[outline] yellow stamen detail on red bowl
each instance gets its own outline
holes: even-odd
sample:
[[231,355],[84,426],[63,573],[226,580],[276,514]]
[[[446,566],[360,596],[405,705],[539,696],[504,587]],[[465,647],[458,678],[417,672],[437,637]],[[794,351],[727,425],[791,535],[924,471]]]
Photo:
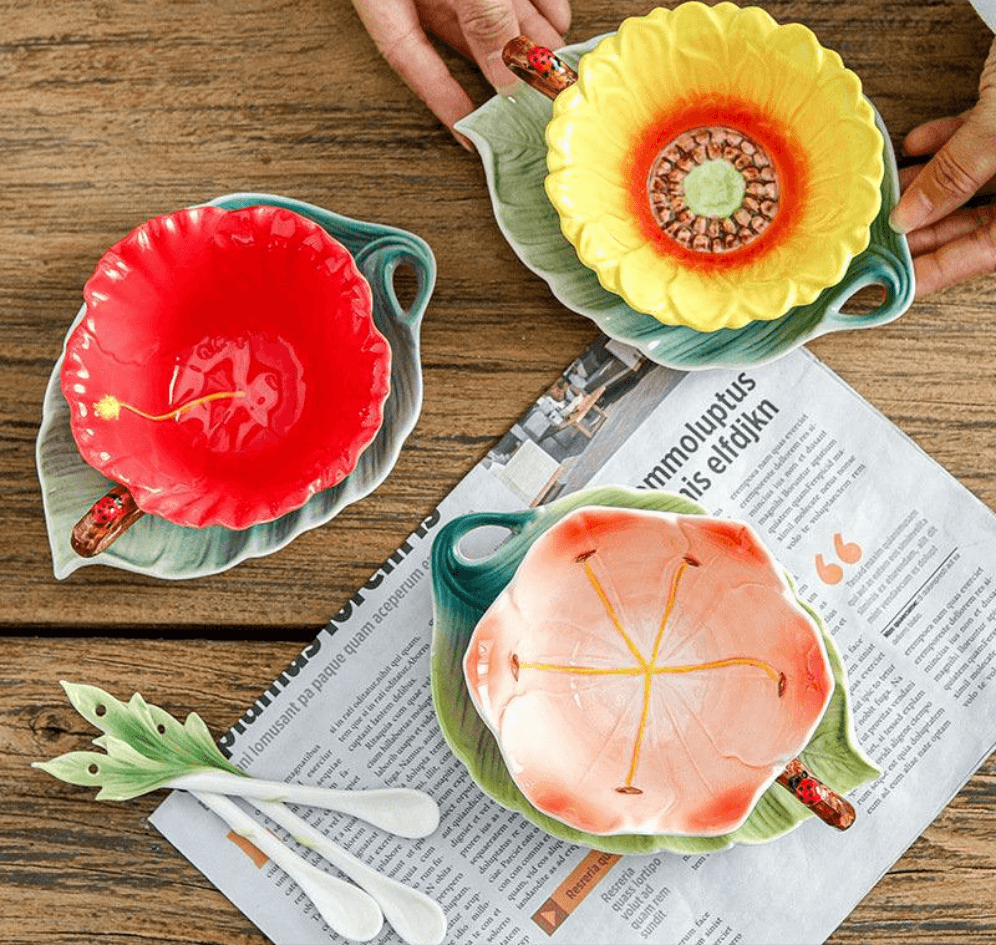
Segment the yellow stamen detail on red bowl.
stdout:
[[163,414],[154,415],[122,401],[109,393],[93,404],[95,412],[100,419],[117,420],[123,408],[147,420],[159,422],[178,417],[181,413],[197,406],[222,399],[237,399],[245,396],[244,391],[228,391],[224,392],[215,392],[195,399],[185,404],[178,406]]

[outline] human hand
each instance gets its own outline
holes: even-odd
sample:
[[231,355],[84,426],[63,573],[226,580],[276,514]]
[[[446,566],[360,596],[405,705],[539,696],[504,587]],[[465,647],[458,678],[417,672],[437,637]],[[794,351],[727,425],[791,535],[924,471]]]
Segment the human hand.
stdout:
[[927,164],[902,170],[902,195],[890,218],[893,228],[908,235],[917,281],[917,297],[972,277],[996,272],[996,206],[962,207],[975,194],[996,192],[996,43],[995,39],[981,75],[979,100],[973,108],[959,116],[932,121],[913,129],[904,141],[904,152],[916,156],[934,154]]
[[431,33],[475,62],[491,85],[500,93],[516,87],[519,82],[502,63],[501,51],[508,41],[523,32],[539,43],[554,48],[561,46],[570,22],[569,0],[353,0],[354,7],[383,57],[448,128],[475,108],[469,96],[452,75],[432,45],[427,34]]

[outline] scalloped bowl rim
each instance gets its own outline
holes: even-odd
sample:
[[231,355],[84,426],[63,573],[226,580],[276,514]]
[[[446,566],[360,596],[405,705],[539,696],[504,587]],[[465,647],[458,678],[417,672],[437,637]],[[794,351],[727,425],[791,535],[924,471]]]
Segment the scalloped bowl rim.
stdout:
[[[822,45],[813,30],[801,23],[778,24],[763,8],[723,2],[712,7],[690,0],[673,9],[657,7],[645,15],[628,17],[615,32],[602,37],[579,58],[580,80],[554,101],[551,118],[545,130],[549,171],[545,183],[545,191],[560,220],[563,235],[574,247],[580,262],[592,270],[606,290],[618,296],[635,311],[669,326],[708,332],[720,329],[739,329],[757,321],[774,321],[795,308],[810,304],[824,291],[840,283],[851,261],[866,249],[870,240],[870,227],[880,209],[882,179],[885,173],[882,139],[874,110],[861,91],[860,78],[843,63],[838,53]],[[672,301],[670,293],[649,308],[630,296],[622,274],[626,258],[645,252],[646,238],[622,246],[613,227],[606,229],[605,218],[616,219],[608,212],[592,217],[570,196],[602,163],[584,158],[576,147],[569,147],[572,131],[580,122],[589,122],[606,107],[586,95],[585,70],[608,61],[616,65],[625,52],[624,39],[631,34],[668,32],[682,9],[688,10],[685,19],[694,16],[714,23],[718,16],[742,19],[756,11],[770,28],[763,41],[789,30],[803,30],[823,55],[819,67],[853,79],[849,90],[863,114],[840,113],[852,123],[856,116],[867,139],[861,152],[869,174],[868,196],[840,226],[843,236],[836,242],[834,275],[792,284],[792,291],[786,293],[785,304],[767,311],[764,305],[740,303],[707,318],[695,313],[708,306],[704,296],[693,304],[691,314],[686,303]],[[674,278],[686,282],[685,267],[669,263]],[[638,280],[646,286],[657,282],[648,277]],[[607,255],[606,247],[617,247],[618,254]],[[807,245],[823,245],[814,235]],[[781,247],[779,255],[786,258],[785,247]],[[758,284],[767,285],[771,279],[764,278]],[[634,278],[634,268],[629,266],[630,278]],[[726,276],[725,282],[739,282]]]
[[[386,338],[374,324],[372,313],[373,302],[370,287],[348,249],[319,224],[286,207],[262,204],[243,208],[231,209],[204,204],[161,214],[142,222],[101,254],[93,273],[84,285],[83,316],[67,334],[60,367],[62,392],[70,406],[70,428],[83,460],[112,482],[126,482],[139,508],[179,526],[198,528],[217,526],[236,531],[271,522],[305,505],[313,495],[337,484],[355,469],[361,454],[372,443],[384,421],[384,407],[390,392],[391,348]],[[207,494],[222,493],[226,496],[206,508],[198,508],[194,496],[175,506],[173,500],[178,484],[169,472],[146,477],[154,486],[136,480],[132,474],[122,476],[122,464],[135,461],[106,453],[97,437],[90,437],[82,444],[77,434],[84,422],[72,407],[81,399],[71,392],[65,371],[69,354],[87,349],[86,339],[96,339],[101,324],[86,327],[86,317],[95,294],[108,283],[104,261],[129,252],[154,228],[170,229],[170,221],[182,215],[196,228],[196,211],[207,208],[220,210],[224,214],[238,213],[249,219],[260,209],[272,211],[267,227],[282,213],[304,222],[310,232],[321,232],[327,254],[343,259],[351,295],[361,296],[365,314],[364,346],[372,341],[371,372],[375,385],[371,389],[371,416],[354,431],[341,453],[319,461],[324,451],[316,444],[301,467],[309,472],[294,476],[294,483],[263,507],[258,499],[252,513],[244,511],[227,490],[223,479],[215,480]],[[125,314],[117,307],[104,324],[105,330],[113,330],[113,321]],[[92,364],[83,353],[77,356],[84,365]],[[101,348],[96,345],[89,347],[90,357]],[[206,243],[214,243],[213,226]],[[164,498],[170,508],[160,508]],[[250,220],[258,233],[257,219]]]
[[[219,574],[247,560],[264,557],[282,550],[301,534],[329,523],[345,508],[367,497],[390,476],[407,438],[419,419],[423,398],[420,353],[420,325],[436,279],[436,262],[430,246],[418,235],[398,227],[351,218],[300,199],[259,191],[233,191],[190,206],[212,205],[227,208],[260,203],[288,207],[313,218],[327,219],[334,226],[358,229],[368,246],[386,237],[395,237],[413,243],[423,255],[426,283],[424,303],[419,310],[408,314],[400,330],[403,351],[414,369],[405,386],[409,404],[400,421],[380,445],[380,458],[370,475],[360,483],[355,470],[332,490],[344,489],[326,510],[317,508],[326,500],[326,493],[318,493],[298,509],[275,521],[238,532],[214,525],[206,529],[247,536],[250,540],[230,553],[215,556],[209,565],[202,560],[184,569],[169,570],[159,563],[166,549],[150,565],[120,555],[120,541],[107,552],[94,558],[72,557],[62,562],[57,546],[61,537],[55,534],[55,513],[45,500],[47,480],[56,475],[45,455],[53,442],[65,437],[76,449],[69,430],[68,408],[61,394],[59,379],[65,352],[65,341],[86,312],[85,304],[81,305],[68,329],[46,385],[42,406],[42,417],[35,443],[35,462],[42,489],[43,509],[56,579],[63,580],[81,568],[102,564],[127,572],[170,581],[187,580]],[[80,514],[113,484],[86,464],[76,450],[79,467],[104,481],[103,490],[80,507]],[[295,516],[290,528],[277,530],[271,526]],[[184,532],[184,528],[162,520],[162,525]],[[392,373],[396,363],[400,370],[401,359],[392,358]]]
[[[530,545],[509,582],[478,622],[470,638],[464,660],[464,678],[472,704],[495,739],[509,775],[532,807],[573,829],[596,836],[620,836],[625,837],[651,835],[702,838],[726,837],[744,825],[762,797],[777,779],[780,769],[770,771],[756,782],[750,802],[737,822],[713,831],[637,831],[625,828],[601,832],[586,830],[533,801],[509,762],[510,752],[507,742],[502,739],[498,721],[479,702],[468,677],[471,647],[484,620],[499,601],[514,593],[515,582],[524,568],[537,566],[535,560],[545,548],[542,542],[559,529],[568,529],[572,520],[583,516],[591,509],[613,508],[609,506],[581,506],[567,513],[536,538]],[[783,567],[753,528],[745,521],[706,514],[671,512],[620,506],[614,508],[629,518],[654,522],[664,521],[674,526],[687,519],[695,526],[712,523],[741,526],[749,536],[755,551],[762,552],[767,566],[781,589],[785,604],[809,625],[829,684],[818,712],[809,724],[795,740],[799,744],[792,754],[798,754],[810,743],[828,708],[836,685],[821,623],[797,596],[787,578]],[[522,632],[528,633],[528,622]]]

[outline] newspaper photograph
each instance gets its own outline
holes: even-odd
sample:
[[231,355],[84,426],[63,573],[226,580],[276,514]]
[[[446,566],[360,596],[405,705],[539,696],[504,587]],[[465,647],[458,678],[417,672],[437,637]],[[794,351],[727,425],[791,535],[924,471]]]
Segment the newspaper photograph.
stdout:
[[[252,776],[341,788],[412,787],[431,793],[441,808],[440,828],[424,839],[402,840],[345,816],[297,806],[298,813],[368,865],[429,895],[445,909],[451,943],[668,943],[672,945],[794,944],[823,942],[949,802],[996,745],[996,517],[896,427],[804,348],[761,368],[683,373],[658,366],[624,345],[602,338],[581,356],[341,609],[220,740],[225,754]],[[858,813],[853,827],[839,832],[812,818],[778,839],[705,854],[609,854],[556,839],[487,796],[450,750],[437,723],[430,684],[433,603],[430,550],[440,527],[465,512],[533,509],[595,484],[676,492],[721,517],[748,523],[794,579],[798,596],[820,614],[846,666],[856,741],[882,775],[847,795]],[[189,796],[170,794],[150,820],[160,831],[277,945],[317,945],[338,940],[288,876]],[[483,530],[468,553],[488,554],[503,536]],[[387,923],[375,942],[401,941]],[[315,853],[299,848],[309,863],[327,867]]]

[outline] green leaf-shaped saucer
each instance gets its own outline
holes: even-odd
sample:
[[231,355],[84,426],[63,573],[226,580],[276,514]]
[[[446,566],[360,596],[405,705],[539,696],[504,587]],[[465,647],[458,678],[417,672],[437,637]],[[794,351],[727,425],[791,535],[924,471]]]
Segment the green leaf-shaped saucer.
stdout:
[[[432,553],[434,608],[431,678],[434,705],[445,739],[480,787],[495,800],[560,839],[612,853],[647,853],[664,850],[682,853],[701,853],[723,849],[735,843],[762,843],[786,833],[813,814],[779,785],[770,786],[740,829],[719,837],[636,835],[599,836],[581,832],[533,808],[508,774],[498,743],[475,709],[464,679],[463,657],[477,622],[510,580],[535,539],[572,510],[585,506],[602,505],[687,514],[706,514],[703,508],[677,495],[615,487],[601,487],[578,492],[545,507],[512,513],[476,513],[458,517],[443,528],[434,541]],[[845,672],[840,656],[816,613],[800,599],[799,604],[811,614],[823,635],[835,682],[834,695],[813,736],[798,758],[815,776],[841,794],[849,791],[880,774],[861,753],[853,732]],[[491,526],[510,530],[510,538],[488,558],[468,560],[458,550],[463,539],[477,529]]]
[[[457,124],[457,130],[472,140],[481,155],[497,224],[522,263],[547,282],[556,298],[568,308],[593,320],[608,336],[631,345],[657,363],[684,370],[757,365],[778,358],[814,338],[830,332],[881,325],[900,317],[912,303],[915,286],[912,262],[906,238],[891,231],[887,218],[900,193],[896,158],[881,116],[875,113],[884,141],[881,209],[872,224],[869,248],[854,258],[840,283],[824,290],[812,304],[794,308],[776,320],[753,322],[742,328],[702,332],[682,326],[669,326],[632,309],[617,295],[602,287],[595,272],[581,263],[574,249],[561,232],[559,216],[547,197],[544,184],[547,174],[545,129],[552,115],[552,102],[535,89],[525,88],[513,97],[496,96]],[[887,300],[878,308],[864,315],[845,315],[840,308],[859,289],[872,285],[884,286]],[[604,36],[557,51],[559,56],[574,68],[583,54],[593,49]]]

